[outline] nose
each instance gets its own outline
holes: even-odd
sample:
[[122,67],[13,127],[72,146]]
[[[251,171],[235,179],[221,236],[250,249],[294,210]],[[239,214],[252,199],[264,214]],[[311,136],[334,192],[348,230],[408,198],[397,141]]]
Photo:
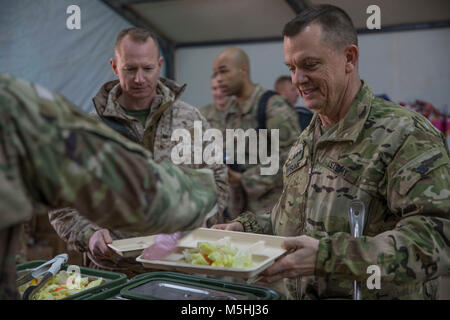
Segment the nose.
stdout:
[[219,73],[217,73],[215,77],[216,80],[218,84],[222,83],[223,79],[222,80],[222,75]]
[[308,76],[303,72],[300,70],[296,68],[292,73],[291,71],[291,78],[292,84],[293,84],[297,87],[304,84],[308,82],[309,80]]
[[136,72],[134,79],[135,83],[142,83],[144,79],[142,74],[142,70],[140,69],[139,68]]

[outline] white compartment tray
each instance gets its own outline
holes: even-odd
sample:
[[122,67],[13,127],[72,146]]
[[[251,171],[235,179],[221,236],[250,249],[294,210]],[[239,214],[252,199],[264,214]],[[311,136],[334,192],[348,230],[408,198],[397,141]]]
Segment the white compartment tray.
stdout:
[[110,244],[107,245],[118,254],[124,257],[136,257],[140,255],[143,250],[153,244],[155,239],[156,235],[151,235],[153,236],[139,237],[132,238],[117,240],[114,241]]
[[[178,262],[182,258],[182,254],[176,253],[170,255],[163,260],[148,260],[142,259],[140,255],[135,261],[141,262],[146,268],[157,269],[187,273],[208,274],[222,276],[228,276],[247,279],[253,278],[273,264],[275,260],[287,251],[281,247],[285,238],[283,237],[265,235],[249,233],[219,230],[214,229],[198,228],[180,241],[179,247],[197,247],[197,242],[214,242],[229,236],[231,245],[241,250],[245,250],[253,245],[250,252],[253,254],[253,267],[244,269],[187,264]],[[263,245],[254,246],[254,244],[262,241]]]

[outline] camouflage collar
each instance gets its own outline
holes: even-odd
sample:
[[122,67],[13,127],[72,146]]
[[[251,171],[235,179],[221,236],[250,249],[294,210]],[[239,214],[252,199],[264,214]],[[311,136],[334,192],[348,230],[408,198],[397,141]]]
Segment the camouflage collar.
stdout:
[[[363,85],[354,100],[348,112],[342,121],[333,126],[322,135],[319,140],[320,142],[327,141],[350,141],[355,142],[364,126],[369,114],[374,97],[371,88],[363,80]],[[316,113],[311,121],[313,125],[309,126],[307,134],[309,137],[313,134],[317,125],[320,125],[320,119]]]
[[229,109],[230,109],[230,112],[233,112],[241,114],[246,114],[252,111],[253,109],[256,105],[256,100],[264,90],[258,83],[255,87],[249,98],[240,105],[238,105],[235,99],[233,100],[232,104]]
[[220,117],[224,115],[224,114],[235,113],[236,110],[232,108],[235,103],[235,96],[232,96],[228,102],[227,101],[226,107],[222,110],[218,109],[214,101],[213,103],[212,103],[204,107],[205,108],[210,108],[210,112],[209,112],[213,117],[217,116]]
[[[184,91],[186,87],[186,84],[181,85],[172,80],[162,77],[160,77],[158,83],[157,92],[159,88],[162,92],[164,92],[163,96],[165,97],[172,96],[174,101],[178,99]],[[166,99],[163,100],[166,101]]]
[[[119,80],[114,80],[104,84],[94,99],[94,104],[99,114],[106,116],[122,118],[128,118],[128,116],[124,113],[117,100],[121,92],[121,89]],[[158,81],[156,91],[158,96],[160,96],[160,105],[167,102],[172,103],[176,101],[181,95],[184,92],[186,85],[179,85],[174,81],[161,77]],[[152,102],[152,109],[155,107]]]
[[117,100],[121,93],[121,87],[119,81],[117,81],[117,82],[113,88],[109,91],[108,96],[103,114],[103,115],[108,116],[116,116],[120,115],[120,117],[128,117],[122,109],[119,104]]

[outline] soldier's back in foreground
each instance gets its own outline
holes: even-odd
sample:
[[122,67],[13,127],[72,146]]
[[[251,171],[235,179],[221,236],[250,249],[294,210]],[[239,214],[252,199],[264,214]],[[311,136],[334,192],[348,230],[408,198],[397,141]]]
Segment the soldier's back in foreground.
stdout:
[[[65,206],[72,206],[89,219],[103,227],[128,231],[152,233],[172,233],[176,231],[192,229],[203,224],[205,215],[215,204],[214,182],[211,170],[183,172],[168,162],[158,164],[153,161],[150,153],[138,145],[129,142],[111,129],[81,113],[61,95],[55,95],[41,87],[10,76],[0,75],[0,267],[0,299],[17,299],[15,280],[15,254],[22,225],[38,207],[44,209],[38,213],[46,214],[48,209]],[[205,184],[212,189],[199,186]]]

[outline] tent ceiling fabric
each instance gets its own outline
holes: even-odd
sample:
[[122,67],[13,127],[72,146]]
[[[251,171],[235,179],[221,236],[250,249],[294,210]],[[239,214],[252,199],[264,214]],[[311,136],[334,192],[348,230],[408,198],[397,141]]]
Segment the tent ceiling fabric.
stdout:
[[154,0],[144,1],[122,0],[121,2],[130,10],[148,22],[149,26],[169,40],[177,44],[201,43],[205,42],[243,40],[250,39],[255,40],[260,39],[281,38],[281,32],[284,24],[295,16],[293,8],[289,3],[295,2],[308,5],[327,3],[336,5],[344,9],[352,18],[357,29],[366,29],[366,21],[369,16],[366,12],[368,5],[377,4],[381,9],[381,27],[388,27],[409,24],[417,24],[450,21],[450,1],[446,0],[340,0],[222,0]]
[[367,7],[371,5],[379,5],[381,13],[381,27],[395,26],[409,24],[429,23],[433,22],[446,21],[450,21],[450,1],[446,0],[394,0],[327,0],[307,0],[312,5],[327,3],[335,5],[346,11],[352,19],[357,29],[366,29],[366,21],[369,16],[366,12]]
[[186,0],[173,0],[133,4],[134,11],[145,17],[151,24],[153,28],[169,39],[177,43],[248,39],[275,37],[281,37],[281,32],[284,24],[295,16],[294,12],[285,0]]

